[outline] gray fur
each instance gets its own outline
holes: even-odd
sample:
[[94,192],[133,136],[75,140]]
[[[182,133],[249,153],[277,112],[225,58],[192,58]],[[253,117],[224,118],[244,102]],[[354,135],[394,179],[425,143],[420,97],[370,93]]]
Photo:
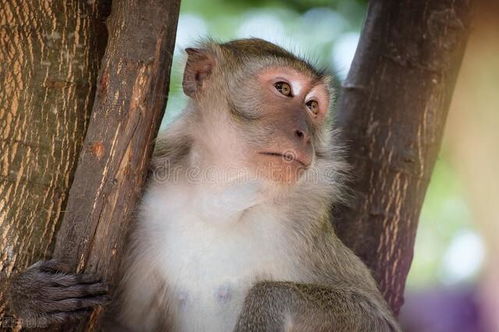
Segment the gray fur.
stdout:
[[[331,225],[329,210],[335,200],[345,199],[346,194],[342,184],[347,168],[341,157],[340,145],[328,127],[331,122],[327,118],[320,127],[308,122],[315,157],[313,162],[294,185],[283,191],[272,200],[244,210],[241,220],[258,211],[278,211],[286,221],[285,226],[278,233],[261,235],[281,240],[287,250],[282,258],[292,263],[291,280],[262,275],[254,275],[250,287],[240,302],[234,299],[238,291],[224,284],[213,290],[221,292],[216,297],[221,306],[233,303],[240,312],[235,318],[235,331],[400,331],[397,323],[384,300],[366,266],[337,238]],[[200,145],[219,144],[210,140],[209,131],[228,127],[244,135],[243,140],[251,147],[260,148],[282,133],[282,128],[260,115],[270,106],[263,103],[255,92],[260,88],[255,80],[249,79],[261,70],[271,66],[289,67],[306,75],[313,81],[329,84],[330,80],[324,72],[317,70],[307,62],[272,44],[258,39],[247,39],[221,44],[208,41],[188,51],[203,61],[203,82],[197,80],[192,71],[186,74],[184,84],[192,98],[183,114],[158,138],[151,168],[150,183],[146,195],[153,195],[155,190],[186,179],[195,166],[196,152]],[[111,331],[158,331],[183,330],[176,318],[184,302],[188,305],[192,299],[174,289],[158,262],[161,255],[154,243],[161,244],[162,238],[151,238],[151,232],[140,223],[147,218],[150,207],[143,202],[136,230],[132,232],[128,254],[124,262],[125,272],[110,317],[104,328]],[[94,280],[86,283],[72,275],[57,272],[48,274],[36,266],[17,277],[12,288],[12,304],[17,313],[26,317],[41,316],[57,321],[102,302],[103,285]],[[44,280],[70,286],[63,294],[47,285]],[[51,299],[70,298],[62,308],[59,301],[45,301],[46,293]],[[43,305],[59,314],[50,316],[42,309]],[[84,294],[91,295],[85,300],[73,300]],[[332,101],[332,90],[328,95]]]
[[[286,234],[274,234],[286,238],[294,249],[289,255],[294,257],[296,273],[303,282],[297,283],[284,280],[263,280],[255,283],[247,295],[235,329],[241,331],[399,331],[398,326],[367,268],[336,236],[331,225],[329,210],[335,200],[344,199],[342,181],[347,168],[341,157],[341,149],[335,141],[336,136],[325,126],[316,129],[313,136],[316,160],[299,182],[276,202],[288,216],[290,223]],[[247,140],[263,141],[273,136],[273,127],[263,128],[259,125],[259,118],[253,116],[251,112],[260,106],[251,93],[251,82],[246,82],[247,87],[233,91],[234,86],[226,83],[236,81],[254,71],[275,64],[289,66],[307,72],[318,80],[326,80],[322,73],[315,70],[307,63],[271,44],[258,40],[243,40],[220,45],[210,42],[201,45],[201,49],[207,50],[219,61],[214,73],[224,78],[213,84],[230,100],[226,106],[233,117],[232,121],[244,128]],[[196,139],[196,135],[189,135],[200,131],[198,125],[205,112],[209,112],[210,108],[200,110],[195,96],[186,113],[177,120],[158,141],[154,165],[174,165],[187,173],[189,169],[189,152]],[[176,315],[170,303],[158,301],[157,298],[147,306],[141,306],[138,315],[133,306],[125,311],[124,316],[144,317],[145,313],[160,312]],[[155,282],[159,299],[169,299],[168,286],[158,278],[148,276],[148,283]],[[148,329],[165,330],[172,328],[172,321],[157,321],[154,327],[148,325]],[[135,266],[129,270],[140,274],[145,269]],[[132,264],[147,264],[135,257]],[[220,94],[207,99],[218,98],[215,102],[220,104]]]

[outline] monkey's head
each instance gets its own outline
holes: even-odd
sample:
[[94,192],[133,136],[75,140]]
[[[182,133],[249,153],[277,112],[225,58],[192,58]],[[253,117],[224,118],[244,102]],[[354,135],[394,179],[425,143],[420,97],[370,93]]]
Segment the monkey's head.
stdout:
[[197,48],[186,48],[188,57],[184,75],[183,86],[185,94],[191,98],[191,109],[195,111],[197,125],[204,127],[197,132],[204,134],[196,141],[201,141],[216,160],[223,160],[228,165],[250,170],[254,174],[273,183],[294,184],[305,171],[313,167],[316,158],[325,144],[327,133],[325,126],[331,99],[329,83],[329,77],[306,62],[274,44],[258,39],[243,39],[221,44],[210,42],[203,43]]

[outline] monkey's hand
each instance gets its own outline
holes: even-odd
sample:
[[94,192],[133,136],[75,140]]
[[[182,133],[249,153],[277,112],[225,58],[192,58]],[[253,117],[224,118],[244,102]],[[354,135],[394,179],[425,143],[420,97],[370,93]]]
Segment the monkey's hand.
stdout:
[[42,328],[57,323],[79,319],[88,315],[94,306],[101,305],[109,301],[108,293],[108,286],[100,281],[96,276],[88,274],[71,274],[67,266],[55,260],[40,261],[31,266],[25,271],[20,273],[12,278],[9,284],[8,299],[11,308],[24,327],[35,327]]
[[367,294],[344,287],[332,287],[300,283],[267,281],[258,283],[251,288],[245,300],[242,310],[235,328],[235,332],[283,331],[322,332],[330,331],[359,332],[369,331],[384,332],[400,331],[398,325],[388,312]]

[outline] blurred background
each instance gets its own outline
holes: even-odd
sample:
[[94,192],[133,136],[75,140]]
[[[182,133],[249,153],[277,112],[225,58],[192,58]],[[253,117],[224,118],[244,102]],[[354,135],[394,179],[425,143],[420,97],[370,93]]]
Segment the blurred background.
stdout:
[[[406,302],[402,309],[400,318],[405,331],[487,331],[499,331],[499,1],[483,0],[478,2],[472,31],[452,102],[440,155],[436,165],[421,214],[413,261],[406,288]],[[208,36],[220,41],[246,37],[260,37],[278,44],[311,60],[317,65],[328,67],[341,81],[346,77],[356,48],[368,1],[356,0],[209,0],[182,0],[172,74],[170,97],[163,126],[172,120],[185,106],[186,100],[182,93],[181,82],[184,60],[183,49]]]

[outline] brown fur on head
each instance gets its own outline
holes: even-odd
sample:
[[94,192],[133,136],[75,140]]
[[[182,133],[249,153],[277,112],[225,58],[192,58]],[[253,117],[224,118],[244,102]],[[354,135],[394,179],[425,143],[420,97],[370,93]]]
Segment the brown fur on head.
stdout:
[[325,128],[331,97],[328,77],[305,61],[278,46],[260,39],[243,39],[221,44],[210,41],[203,43],[197,48],[186,48],[188,57],[184,77],[183,86],[185,94],[191,98],[191,107],[196,115],[197,126],[202,126],[196,131],[205,135],[197,139],[216,161],[222,160],[225,164],[248,170],[263,178],[274,182],[291,184],[296,182],[305,170],[311,167],[318,152],[328,140]]

